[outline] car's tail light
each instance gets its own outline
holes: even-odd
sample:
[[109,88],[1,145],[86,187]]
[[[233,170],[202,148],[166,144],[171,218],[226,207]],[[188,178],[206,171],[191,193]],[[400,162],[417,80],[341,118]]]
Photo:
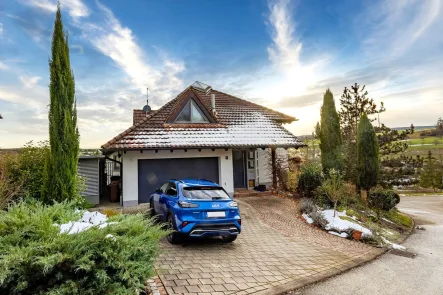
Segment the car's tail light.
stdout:
[[238,208],[238,205],[236,201],[233,201],[229,203],[229,206],[234,208]]
[[185,208],[195,208],[200,206],[197,204],[183,201],[179,201],[178,203],[180,207]]
[[182,222],[181,227],[184,228],[187,224],[188,226],[188,222],[184,221],[186,222]]
[[237,221],[241,227],[241,219],[238,219]]

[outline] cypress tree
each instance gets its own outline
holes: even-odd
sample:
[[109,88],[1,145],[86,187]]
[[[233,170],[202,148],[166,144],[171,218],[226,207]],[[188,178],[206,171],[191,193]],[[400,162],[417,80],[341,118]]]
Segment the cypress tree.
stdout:
[[428,150],[428,156],[424,160],[424,166],[421,170],[420,175],[420,186],[427,188],[433,188],[434,190],[443,187],[443,167],[432,154],[432,152]]
[[49,63],[50,75],[50,101],[48,119],[49,117],[49,129],[50,151],[45,167],[44,181],[42,190],[42,194],[46,201],[60,201],[75,198],[76,194],[77,170],[79,147],[79,134],[77,126],[77,120],[75,96],[75,85],[73,73],[71,69],[69,56],[68,39],[63,30],[63,26],[60,8],[58,4],[52,39],[52,57]]
[[329,170],[334,169],[338,171],[343,171],[344,167],[344,163],[342,153],[342,137],[340,127],[340,121],[339,116],[336,110],[335,103],[332,92],[328,89],[327,89],[324,95],[323,102],[321,109],[321,120],[320,127],[316,127],[320,141],[321,161],[325,175],[329,175]]
[[379,177],[379,143],[374,129],[370,121],[364,112],[359,121],[357,133],[357,153],[358,159],[357,166],[359,187],[367,191],[369,191],[373,187],[377,185]]

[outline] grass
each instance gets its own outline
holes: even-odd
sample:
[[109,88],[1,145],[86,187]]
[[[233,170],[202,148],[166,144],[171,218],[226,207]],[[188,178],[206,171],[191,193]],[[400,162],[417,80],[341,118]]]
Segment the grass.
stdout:
[[439,137],[430,136],[422,139],[421,138],[413,139],[408,139],[407,142],[410,145],[425,145],[423,144],[432,145],[443,145],[443,139]]
[[393,210],[385,212],[384,211],[382,216],[391,221],[397,225],[402,227],[408,229],[412,228],[413,224],[413,220],[408,216],[399,212],[395,209],[393,209]]

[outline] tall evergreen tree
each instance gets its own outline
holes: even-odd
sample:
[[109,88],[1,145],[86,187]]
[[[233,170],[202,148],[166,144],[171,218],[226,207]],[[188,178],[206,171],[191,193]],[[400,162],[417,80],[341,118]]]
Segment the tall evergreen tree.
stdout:
[[339,116],[336,110],[335,103],[332,92],[328,89],[327,89],[324,95],[323,102],[321,109],[321,122],[318,128],[316,127],[320,141],[321,161],[325,175],[329,175],[328,170],[333,169],[339,171],[343,171],[344,167],[344,163],[342,153],[342,137],[340,127],[340,121]]
[[420,186],[427,188],[431,188],[436,189],[443,188],[443,167],[441,163],[439,163],[437,159],[433,156],[431,151],[428,151],[428,156],[424,160],[424,165],[420,173]]
[[69,56],[68,39],[63,30],[63,26],[60,5],[58,5],[52,39],[52,57],[49,63],[50,73],[50,101],[48,119],[49,117],[49,124],[50,154],[46,162],[44,180],[42,191],[43,197],[48,201],[59,201],[74,198],[76,194],[77,168],[79,149],[79,134],[77,126],[77,120],[75,96],[75,85],[73,73],[71,69]]
[[364,112],[359,121],[357,133],[357,151],[358,159],[357,163],[358,179],[358,183],[359,187],[367,191],[368,191],[373,187],[377,185],[379,177],[379,145],[375,131],[366,113]]

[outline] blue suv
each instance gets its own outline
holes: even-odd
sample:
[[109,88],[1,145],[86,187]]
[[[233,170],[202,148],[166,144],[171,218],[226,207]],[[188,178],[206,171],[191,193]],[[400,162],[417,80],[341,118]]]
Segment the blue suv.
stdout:
[[215,183],[207,180],[199,179],[194,179],[178,180],[172,179],[156,190],[154,194],[150,196],[150,201],[151,215],[158,216],[161,221],[167,222],[169,228],[171,232],[167,237],[168,241],[173,244],[180,243],[185,236],[194,237],[206,237],[221,236],[225,242],[233,242],[241,231],[241,221],[240,212],[237,203],[226,192],[222,187]]

